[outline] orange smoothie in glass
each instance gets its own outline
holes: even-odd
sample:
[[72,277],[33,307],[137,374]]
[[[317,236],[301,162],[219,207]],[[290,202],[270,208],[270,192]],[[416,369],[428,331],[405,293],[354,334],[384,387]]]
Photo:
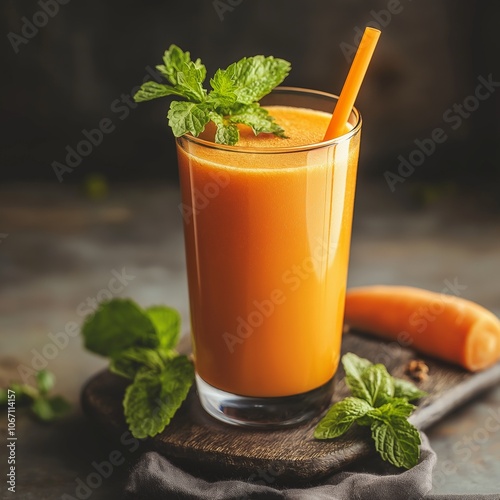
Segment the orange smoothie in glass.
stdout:
[[[329,121],[334,100],[326,94],[308,92],[321,103],[312,108],[307,99],[298,101],[298,105],[271,105],[266,108],[284,129],[288,138],[284,139],[268,134],[254,135],[250,128],[240,126],[240,139],[237,146],[212,145],[213,131],[209,125],[200,138],[185,136],[178,139],[178,150],[195,364],[197,375],[210,386],[231,394],[256,397],[276,397],[296,395],[311,391],[329,382],[335,373],[339,360],[361,121],[358,111],[353,111],[346,134],[332,141],[321,142]],[[277,101],[287,104],[291,96],[286,96]]]

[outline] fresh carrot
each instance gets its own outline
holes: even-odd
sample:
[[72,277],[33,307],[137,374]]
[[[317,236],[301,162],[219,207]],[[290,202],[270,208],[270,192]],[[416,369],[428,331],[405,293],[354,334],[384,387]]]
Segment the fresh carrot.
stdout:
[[395,340],[418,351],[461,366],[471,371],[477,371],[490,366],[500,359],[500,321],[494,314],[478,304],[462,298],[411,287],[397,286],[368,286],[350,289],[346,296],[345,321],[351,328],[375,334],[383,338]]

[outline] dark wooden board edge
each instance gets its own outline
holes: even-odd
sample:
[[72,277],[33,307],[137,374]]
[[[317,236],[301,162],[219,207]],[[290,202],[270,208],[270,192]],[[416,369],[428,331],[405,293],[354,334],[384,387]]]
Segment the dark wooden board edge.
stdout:
[[[312,446],[312,432],[320,417],[301,426],[277,431],[260,431],[231,427],[217,421],[202,411],[194,387],[168,428],[161,435],[143,441],[144,449],[154,449],[185,469],[200,476],[208,476],[212,478],[246,478],[250,475],[271,470],[277,484],[290,486],[307,482],[316,482],[325,476],[341,470],[373,455],[374,451],[366,429],[354,428],[337,440],[319,443],[309,456],[278,456],[270,459],[265,453],[266,448],[280,445],[281,440],[295,437]],[[354,352],[375,362],[383,362],[394,376],[405,377],[404,370],[408,361],[417,357],[424,360],[430,369],[430,378],[419,386],[430,394],[422,400],[410,420],[421,430],[429,427],[450,412],[482,392],[500,383],[500,363],[485,371],[473,374],[456,367],[428,357],[418,356],[412,351],[390,342],[381,341],[358,333],[350,333],[344,337],[343,352]],[[108,434],[120,437],[127,429],[121,406],[121,402],[127,381],[106,371],[98,374],[88,381],[82,392],[82,406],[84,411],[94,423]],[[334,380],[335,388],[332,402],[342,399],[348,392],[344,380],[344,372],[340,368]],[[245,456],[245,447],[257,440],[262,440],[262,453],[253,452],[253,456]],[[186,439],[193,439],[193,433],[205,441],[200,447],[195,439],[191,444],[186,444]],[[221,442],[211,448],[210,436]],[[223,447],[225,436],[230,447]]]
[[[285,486],[299,486],[308,483],[313,484],[333,472],[340,471],[364,458],[375,456],[375,451],[370,443],[368,429],[349,430],[341,439],[342,445],[346,449],[328,457],[310,458],[300,461],[293,459],[268,460],[264,458],[231,456],[220,451],[206,452],[197,454],[197,450],[191,450],[182,445],[153,438],[141,439],[141,447],[143,451],[154,450],[185,470],[194,474],[211,480],[220,479],[247,479],[253,475],[261,473],[272,474],[276,485]],[[81,403],[83,411],[99,432],[118,441],[128,429],[122,413],[102,411],[102,398],[108,399],[111,395],[106,386],[111,382],[113,394],[117,399],[112,405],[120,404],[127,384],[122,378],[105,370],[98,373],[85,384],[81,396]],[[180,410],[176,414],[170,425],[179,424],[188,418],[186,408],[197,408],[197,422],[202,425],[208,425],[212,430],[226,426],[204,412],[200,405],[196,391],[193,386]],[[277,432],[286,433],[293,429],[312,435],[314,428],[321,417],[319,416],[307,424]],[[264,435],[269,431],[238,428],[238,432]],[[365,433],[365,439],[359,439],[360,432]]]

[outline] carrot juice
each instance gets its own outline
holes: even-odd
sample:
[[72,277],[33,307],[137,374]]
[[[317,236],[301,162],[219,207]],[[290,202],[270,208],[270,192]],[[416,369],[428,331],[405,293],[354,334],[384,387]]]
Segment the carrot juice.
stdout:
[[254,135],[251,129],[241,125],[238,146],[223,146],[213,143],[213,131],[209,125],[200,138],[185,136],[178,139],[178,149],[194,354],[197,377],[213,388],[234,395],[252,398],[279,398],[309,393],[327,384],[335,373],[339,360],[361,121],[359,114],[354,110],[345,134],[338,139],[322,142],[335,102],[334,97],[324,93],[284,88],[273,101],[273,92],[263,104],[285,131],[287,138],[279,138],[269,134]]

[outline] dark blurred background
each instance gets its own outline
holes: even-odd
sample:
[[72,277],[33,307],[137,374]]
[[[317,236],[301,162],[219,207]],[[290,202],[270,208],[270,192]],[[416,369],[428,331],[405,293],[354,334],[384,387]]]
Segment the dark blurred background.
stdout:
[[[71,172],[62,174],[63,182],[81,182],[98,172],[108,181],[177,181],[174,142],[165,120],[169,99],[134,106],[130,99],[131,90],[143,81],[171,43],[175,43],[206,63],[209,75],[243,56],[262,53],[286,58],[292,62],[292,71],[285,83],[339,93],[360,31],[367,24],[382,26],[383,34],[357,104],[364,117],[361,175],[385,182],[384,172],[398,173],[399,155],[408,158],[417,147],[414,140],[429,138],[436,127],[444,128],[447,138],[412,174],[413,187],[421,182],[444,186],[476,188],[495,200],[496,184],[500,178],[500,87],[495,90],[470,113],[453,107],[473,95],[480,77],[500,82],[499,39],[496,33],[500,17],[500,2],[460,0],[315,0],[310,2],[283,0],[192,0],[187,2],[95,0],[80,2],[73,0],[4,0],[0,5],[3,61],[0,88],[1,132],[1,180],[40,181],[58,182],[52,162],[66,163],[67,147],[75,148],[84,137],[82,130],[94,130],[104,118],[111,130]],[[466,102],[470,109],[476,107],[473,99]],[[397,188],[405,183],[395,180]]]

